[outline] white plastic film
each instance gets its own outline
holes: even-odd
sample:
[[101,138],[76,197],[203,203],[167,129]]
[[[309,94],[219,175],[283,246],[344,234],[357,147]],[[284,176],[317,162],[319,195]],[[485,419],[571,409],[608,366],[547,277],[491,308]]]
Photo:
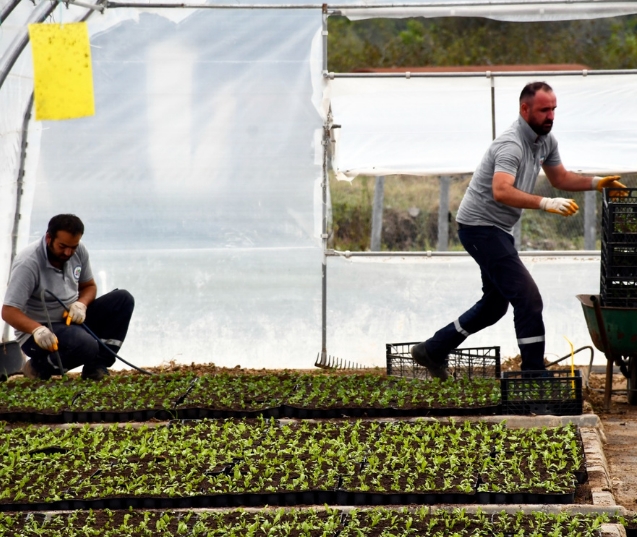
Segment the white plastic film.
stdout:
[[[351,178],[359,174],[374,175],[406,174],[429,175],[472,173],[488,147],[492,137],[492,114],[490,82],[488,78],[451,76],[443,78],[339,78],[330,81],[331,100],[335,123],[339,124],[334,165],[339,178]],[[637,170],[633,149],[637,142],[637,103],[634,98],[634,89],[637,85],[637,74],[623,74],[560,76],[556,75],[540,76],[531,74],[518,76],[494,76],[496,137],[517,120],[520,91],[527,82],[542,79],[554,88],[558,103],[553,131],[558,141],[562,159],[567,169],[589,172],[628,172]]]
[[[481,297],[480,269],[469,256],[448,258],[328,258],[328,339],[330,353],[344,360],[377,367],[385,367],[385,344],[423,341],[431,337],[438,330],[455,320]],[[599,257],[562,258],[523,257],[523,262],[537,283],[543,298],[546,335],[546,357],[551,361],[571,352],[564,335],[578,348],[592,344],[580,302],[574,295],[584,293],[599,293]],[[500,346],[503,359],[519,355],[511,307],[507,313],[498,323],[467,338],[460,347],[483,347]],[[587,352],[576,354],[577,364],[588,364],[591,355]],[[604,354],[596,350],[595,364],[605,364]]]
[[350,178],[359,174],[376,175],[405,174],[436,174],[463,173],[475,168],[491,138],[490,80],[483,78],[458,78],[426,78],[340,78],[330,81],[331,101],[335,124],[341,126],[334,131],[337,136],[335,157],[333,163],[339,173]]
[[121,355],[139,365],[153,365],[172,359],[182,362],[213,362],[224,366],[269,367],[311,367],[320,348],[321,244],[314,226],[315,182],[322,168],[314,162],[314,133],[323,123],[312,101],[311,43],[321,23],[320,10],[198,10],[177,19],[135,11],[127,21],[120,10],[112,10],[89,21],[93,61],[96,116],[62,122],[44,122],[29,240],[41,236],[51,215],[67,211],[81,216],[100,294],[116,287],[128,289],[136,298],[136,311]]

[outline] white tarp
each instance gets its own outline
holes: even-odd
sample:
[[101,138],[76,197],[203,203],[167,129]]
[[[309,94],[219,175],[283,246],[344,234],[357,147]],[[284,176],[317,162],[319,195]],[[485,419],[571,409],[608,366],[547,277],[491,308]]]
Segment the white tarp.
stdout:
[[[470,173],[474,171],[492,139],[491,80],[484,77],[447,76],[419,78],[338,78],[330,80],[328,89],[336,128],[336,154],[333,164],[340,178],[351,178],[359,174],[372,175],[406,174],[427,175]],[[637,145],[637,101],[634,97],[637,86],[637,74],[575,75],[557,75],[537,76],[531,74],[516,76],[494,76],[496,136],[510,126],[517,118],[519,93],[526,83],[539,79],[546,81],[555,89],[558,104],[553,132],[558,140],[561,157],[567,169],[589,172],[627,172],[637,170],[637,162],[634,149]]]

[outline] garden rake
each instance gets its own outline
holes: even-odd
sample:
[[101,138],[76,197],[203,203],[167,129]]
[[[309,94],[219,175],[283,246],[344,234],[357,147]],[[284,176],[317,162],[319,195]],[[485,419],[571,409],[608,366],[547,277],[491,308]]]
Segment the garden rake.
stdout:
[[364,366],[355,362],[350,361],[346,361],[342,359],[327,355],[327,352],[321,352],[317,354],[317,358],[314,365],[316,367],[324,369],[367,369],[368,366]]

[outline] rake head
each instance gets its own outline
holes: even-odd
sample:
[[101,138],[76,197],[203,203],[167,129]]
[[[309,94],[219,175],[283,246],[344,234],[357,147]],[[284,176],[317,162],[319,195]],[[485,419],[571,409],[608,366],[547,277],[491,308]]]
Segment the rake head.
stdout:
[[319,368],[326,369],[366,369],[367,367],[357,363],[343,360],[339,358],[327,355],[324,351],[317,354],[317,358],[314,365]]

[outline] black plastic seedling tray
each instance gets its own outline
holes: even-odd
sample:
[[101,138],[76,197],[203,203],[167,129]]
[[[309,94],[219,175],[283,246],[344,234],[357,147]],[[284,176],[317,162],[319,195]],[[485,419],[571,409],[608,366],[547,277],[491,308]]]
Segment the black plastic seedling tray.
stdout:
[[507,371],[502,373],[501,384],[502,408],[503,414],[573,415],[582,414],[583,403],[582,386],[582,375],[580,370],[575,370],[573,375],[568,371]]
[[[500,346],[493,347],[463,348],[456,349],[449,354],[449,368],[454,378],[464,377],[473,378],[499,378],[501,370],[500,359]],[[415,362],[411,355],[411,348],[420,342],[406,342],[402,343],[386,343],[387,374],[404,377],[427,379],[431,378],[427,369]]]

